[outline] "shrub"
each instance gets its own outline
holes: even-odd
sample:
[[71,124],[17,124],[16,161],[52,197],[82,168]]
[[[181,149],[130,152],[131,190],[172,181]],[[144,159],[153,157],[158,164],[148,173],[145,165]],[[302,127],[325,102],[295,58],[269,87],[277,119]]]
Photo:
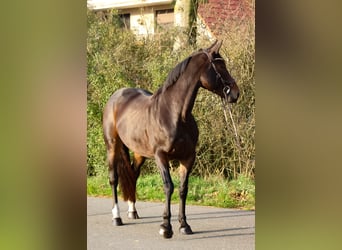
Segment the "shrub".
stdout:
[[[179,62],[193,52],[194,48],[187,46],[176,52],[172,51],[174,31],[170,30],[153,37],[138,38],[129,31],[119,28],[117,12],[113,10],[107,13],[105,17],[94,12],[88,11],[88,24],[87,57],[88,64],[87,79],[88,88],[87,93],[87,114],[88,118],[87,131],[87,171],[88,175],[106,174],[107,165],[105,147],[102,132],[102,111],[108,99],[114,91],[122,87],[138,87],[147,89],[153,92],[164,82],[169,71]],[[254,178],[255,162],[255,112],[254,35],[254,23],[249,22],[242,30],[238,30],[234,27],[227,27],[225,36],[229,35],[229,39],[224,39],[224,43],[221,49],[221,55],[227,60],[227,67],[239,85],[241,96],[237,104],[232,105],[231,111],[234,123],[237,129],[237,137],[233,128],[232,120],[225,118],[220,100],[217,96],[205,90],[200,90],[198,94],[193,112],[199,126],[200,134],[197,158],[194,169],[194,175],[204,176],[219,174],[231,179],[241,174]],[[148,160],[143,168],[143,172],[155,171],[154,162]],[[208,46],[211,42],[207,41],[202,47]]]

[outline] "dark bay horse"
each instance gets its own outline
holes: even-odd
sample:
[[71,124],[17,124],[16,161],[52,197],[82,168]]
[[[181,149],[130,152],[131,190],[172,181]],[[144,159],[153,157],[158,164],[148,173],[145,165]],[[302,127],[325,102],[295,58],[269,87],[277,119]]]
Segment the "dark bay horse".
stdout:
[[[169,170],[169,160],[179,160],[180,183],[179,194],[180,200],[179,211],[180,233],[185,234],[193,234],[192,230],[186,221],[185,206],[188,189],[188,178],[194,163],[196,154],[195,150],[199,133],[195,120],[191,112],[194,104],[198,89],[202,87],[218,95],[228,102],[236,102],[239,96],[239,89],[235,81],[230,75],[226,67],[224,60],[219,53],[222,42],[215,41],[208,49],[201,49],[190,56],[177,65],[169,74],[164,84],[153,94],[143,89],[131,88],[118,89],[110,98],[105,107],[103,115],[103,129],[109,167],[109,180],[113,194],[113,205],[112,212],[114,225],[122,225],[118,203],[117,192],[117,187],[119,183],[122,191],[124,200],[128,201],[128,218],[139,219],[135,206],[136,198],[136,182],[140,173],[140,169],[146,158],[154,158],[160,171],[163,182],[166,199],[163,220],[159,233],[166,238],[171,238],[173,234],[172,227],[170,223],[171,214],[170,209],[170,202],[174,187]],[[132,155],[128,154],[130,149]]]

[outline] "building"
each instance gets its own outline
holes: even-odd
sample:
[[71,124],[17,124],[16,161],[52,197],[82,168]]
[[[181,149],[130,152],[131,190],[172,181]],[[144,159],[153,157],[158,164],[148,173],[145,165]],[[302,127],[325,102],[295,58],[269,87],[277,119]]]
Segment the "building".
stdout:
[[[87,0],[87,4],[88,8],[97,11],[109,9],[118,9],[124,26],[130,29],[137,35],[148,35],[158,33],[159,29],[169,28],[179,24],[180,20],[177,19],[184,17],[177,12],[179,11],[174,12],[174,4],[178,1],[168,0]],[[204,36],[210,39],[215,39],[229,23],[235,20],[243,20],[247,18],[254,18],[254,0],[201,0],[198,6],[197,15],[197,31],[200,36]]]
[[117,9],[125,27],[131,29],[135,34],[140,35],[145,35],[154,34],[158,32],[158,28],[165,28],[174,26],[174,9],[172,4],[172,0],[87,0],[87,7],[96,11],[110,9]]

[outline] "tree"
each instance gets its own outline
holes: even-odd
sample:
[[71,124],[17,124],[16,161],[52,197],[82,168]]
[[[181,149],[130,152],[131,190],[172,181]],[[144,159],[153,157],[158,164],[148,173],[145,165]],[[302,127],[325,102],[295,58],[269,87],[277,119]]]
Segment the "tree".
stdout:
[[178,31],[175,41],[174,46],[174,50],[177,50],[189,44],[192,45],[196,44],[196,31],[197,33],[196,24],[197,16],[198,0],[176,0],[174,11],[174,24]]

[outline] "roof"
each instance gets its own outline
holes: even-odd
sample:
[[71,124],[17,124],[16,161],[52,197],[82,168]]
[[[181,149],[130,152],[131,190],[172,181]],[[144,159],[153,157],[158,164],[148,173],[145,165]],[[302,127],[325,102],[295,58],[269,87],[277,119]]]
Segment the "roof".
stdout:
[[87,0],[87,7],[91,9],[97,10],[102,9],[110,9],[108,8],[123,9],[134,8],[141,7],[158,5],[171,4],[173,0]]

